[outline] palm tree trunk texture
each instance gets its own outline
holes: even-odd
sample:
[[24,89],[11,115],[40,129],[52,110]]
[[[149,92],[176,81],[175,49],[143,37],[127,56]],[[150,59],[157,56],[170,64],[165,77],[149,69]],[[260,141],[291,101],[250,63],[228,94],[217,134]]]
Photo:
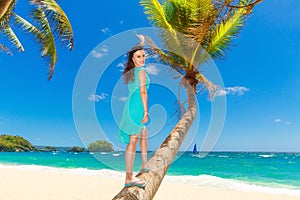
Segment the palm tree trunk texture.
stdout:
[[188,107],[187,111],[180,120],[172,131],[152,157],[148,162],[148,165],[151,169],[149,173],[140,173],[135,176],[147,182],[147,186],[143,189],[136,187],[124,187],[112,200],[149,200],[153,199],[167,171],[172,162],[176,155],[178,150],[194,120],[197,111],[194,92],[192,87],[187,83],[185,83],[184,86],[187,92],[188,98]]
[[0,12],[0,20],[6,12],[9,7],[13,2],[14,4],[14,0],[1,0],[0,5],[0,9],[1,7]]

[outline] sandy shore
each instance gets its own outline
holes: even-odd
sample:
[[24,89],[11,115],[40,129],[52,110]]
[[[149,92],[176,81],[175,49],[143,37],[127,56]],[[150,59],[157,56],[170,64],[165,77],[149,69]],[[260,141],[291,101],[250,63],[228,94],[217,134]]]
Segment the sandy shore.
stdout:
[[[123,181],[122,177],[111,177],[70,173],[63,172],[45,169],[45,170],[40,169],[20,168],[14,167],[0,166],[0,200],[57,200],[61,199],[66,200],[108,200],[113,198],[123,187]],[[207,187],[184,184],[176,184],[169,181],[163,181],[163,182],[154,199],[155,200],[204,200],[293,200],[300,199],[300,197],[285,195],[281,195],[256,192],[247,192],[215,187]]]

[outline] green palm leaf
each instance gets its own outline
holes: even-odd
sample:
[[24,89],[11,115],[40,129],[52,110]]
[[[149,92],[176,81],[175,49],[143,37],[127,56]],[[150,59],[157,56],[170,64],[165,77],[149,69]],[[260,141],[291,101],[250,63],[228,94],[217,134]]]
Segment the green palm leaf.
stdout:
[[24,51],[24,49],[21,43],[18,38],[15,34],[14,32],[9,25],[6,25],[3,30],[5,34],[8,38],[14,45],[19,51]]
[[159,31],[163,40],[167,46],[171,45],[180,46],[179,43],[176,33],[176,30],[174,30],[174,27],[170,24],[166,14],[164,10],[166,10],[164,8],[158,0],[141,0],[140,3],[145,9],[145,14],[147,14],[147,17],[154,25],[155,26],[160,28]]
[[54,27],[54,33],[53,31],[54,36],[59,38],[66,46],[69,50],[72,50],[74,46],[74,40],[72,28],[71,24],[68,18],[62,9],[56,2],[55,0],[41,0],[42,6],[43,4],[43,9],[46,10],[46,16],[49,17],[50,25],[52,27]]
[[31,4],[33,4],[41,6],[49,20],[48,22],[52,28],[54,37],[59,38],[66,47],[70,50],[72,50],[74,46],[74,39],[73,34],[72,27],[66,15],[62,9],[56,2],[55,0],[30,0]]
[[[175,50],[183,53],[185,51],[181,48],[184,47],[180,40],[179,36],[178,36],[175,28],[175,23],[174,21],[170,21],[171,17],[167,15],[169,14],[164,12],[167,10],[164,7],[167,5],[161,5],[161,3],[157,0],[141,0],[140,3],[145,9],[145,14],[147,14],[147,17],[154,25],[155,26],[159,28],[158,30],[166,47],[169,51]],[[188,64],[182,64],[186,66]]]
[[145,9],[145,14],[149,16],[147,17],[155,26],[167,29],[172,29],[172,27],[168,22],[166,17],[162,6],[158,0],[141,0],[140,3]]
[[188,3],[192,10],[192,13],[191,18],[192,18],[191,22],[187,28],[186,26],[187,32],[186,30],[186,35],[191,38],[192,38],[203,46],[205,46],[206,43],[207,45],[208,40],[207,35],[209,34],[211,26],[214,24],[215,20],[216,9],[215,9],[214,5],[211,0],[193,0]]
[[16,24],[21,26],[23,30],[29,33],[34,35],[38,42],[39,43],[41,43],[44,38],[44,37],[43,33],[30,23],[28,21],[16,14],[14,14],[15,22]]
[[32,14],[34,19],[38,22],[39,22],[39,28],[43,34],[44,35],[44,39],[42,41],[42,46],[41,53],[42,57],[44,57],[48,58],[49,65],[48,63],[49,70],[49,74],[48,79],[49,80],[52,78],[54,70],[54,66],[57,60],[56,48],[53,34],[52,33],[51,28],[48,22],[48,20],[41,6],[39,6],[33,10]]
[[149,45],[151,53],[150,57],[151,56],[155,56],[156,57],[156,61],[166,65],[169,65],[170,67],[178,72],[182,72],[184,69],[184,68],[182,64],[183,63],[185,62],[176,54],[172,52],[165,50],[163,50],[156,45],[150,37],[144,35],[145,39]]
[[[51,79],[54,71],[54,65],[56,64],[57,58],[56,52],[55,39],[59,40],[70,50],[72,50],[74,46],[74,40],[72,28],[70,23],[66,15],[60,6],[56,2],[56,0],[28,0],[34,8],[30,16],[38,26],[32,24],[20,16],[13,12],[17,0],[0,0],[0,32],[3,30],[4,33],[19,51],[25,51],[21,43],[14,32],[11,28],[11,18],[13,15],[15,24],[20,25],[23,31],[33,34],[38,43],[41,44],[41,56],[46,59],[49,69],[49,75],[48,79]],[[0,51],[5,51],[11,53],[9,49],[1,43],[0,45]]]
[[172,28],[177,31],[184,32],[185,32],[185,29],[189,24],[191,20],[190,15],[191,17],[192,11],[183,0],[171,0],[169,1],[165,1],[163,5],[165,16],[166,14],[166,18],[169,24],[171,24]]
[[227,49],[228,50],[233,38],[237,37],[244,24],[245,20],[244,19],[244,14],[245,10],[244,9],[240,9],[236,11],[235,11],[231,18],[224,22],[222,22],[216,26],[216,28],[212,34],[212,39],[210,44],[207,48],[206,50],[211,57],[214,58],[221,59],[226,56],[225,55]]

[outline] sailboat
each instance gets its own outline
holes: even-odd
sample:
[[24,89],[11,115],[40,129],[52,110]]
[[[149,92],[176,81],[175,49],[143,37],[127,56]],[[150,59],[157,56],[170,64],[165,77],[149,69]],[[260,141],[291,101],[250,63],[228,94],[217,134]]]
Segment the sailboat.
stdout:
[[197,147],[195,143],[193,150],[193,154],[197,154]]

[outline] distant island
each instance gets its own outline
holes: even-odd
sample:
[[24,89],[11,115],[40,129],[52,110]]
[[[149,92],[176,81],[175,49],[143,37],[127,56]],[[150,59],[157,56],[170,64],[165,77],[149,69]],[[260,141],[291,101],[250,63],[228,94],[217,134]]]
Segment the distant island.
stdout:
[[45,152],[54,152],[58,150],[54,147],[52,146],[36,146],[35,149],[36,147],[36,151]]
[[34,151],[35,149],[35,147],[27,140],[20,136],[14,136],[3,134],[4,135],[0,135],[0,152],[17,152]]
[[110,152],[114,151],[111,143],[108,142],[103,140],[99,140],[92,143],[88,146],[88,149],[81,147],[76,146],[70,147],[65,147],[43,146],[36,146],[32,145],[29,141],[20,136],[16,136],[5,134],[1,135],[0,136],[0,152],[26,152],[30,151],[45,152],[55,152],[59,151],[66,152],[88,152],[86,151],[93,152]]
[[74,147],[70,147],[67,151],[68,152],[82,152],[86,151],[86,149],[81,147],[75,146]]
[[88,146],[88,151],[91,152],[110,152],[114,151],[111,143],[108,142],[103,140],[98,140],[92,143]]

